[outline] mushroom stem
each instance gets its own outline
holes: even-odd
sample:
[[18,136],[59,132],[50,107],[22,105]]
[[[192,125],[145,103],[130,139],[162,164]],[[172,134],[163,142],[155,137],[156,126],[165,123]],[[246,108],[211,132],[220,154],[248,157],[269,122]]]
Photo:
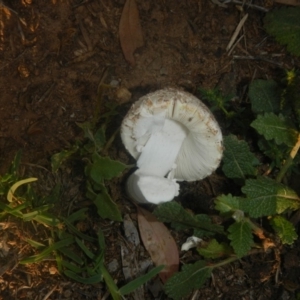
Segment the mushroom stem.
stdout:
[[187,131],[186,128],[175,121],[167,119],[166,118],[162,129],[153,133],[146,144],[142,149],[140,156],[137,161],[137,165],[142,173],[150,175],[159,176],[164,177],[167,173],[171,171],[177,158],[179,152],[181,148],[183,142],[187,135]]
[[[179,194],[179,186],[174,179],[174,170],[176,167],[175,160],[176,160],[182,144],[187,135],[187,129],[174,120],[165,119],[162,128],[159,130],[154,130],[144,147],[136,146],[141,149],[141,154],[137,162],[138,170],[130,176],[127,185],[129,194],[135,201],[143,203],[153,203],[158,204],[164,202],[171,201],[175,196]],[[163,177],[168,174],[167,178]]]
[[175,180],[171,180],[167,178],[143,174],[140,170],[136,170],[129,178],[127,182],[127,191],[131,198],[137,202],[142,203],[149,203],[158,204],[163,202],[167,202],[173,200],[173,198],[179,194],[179,186]]

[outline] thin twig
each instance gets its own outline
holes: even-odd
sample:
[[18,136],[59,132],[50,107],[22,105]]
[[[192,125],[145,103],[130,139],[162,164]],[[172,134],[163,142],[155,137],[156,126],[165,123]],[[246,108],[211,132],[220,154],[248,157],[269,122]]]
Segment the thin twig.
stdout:
[[269,59],[258,56],[241,56],[235,55],[234,54],[233,59],[240,60],[254,60],[263,61],[277,65],[281,67],[282,67],[283,64]]
[[276,182],[281,182],[285,174],[291,165],[292,165],[294,158],[297,154],[299,150],[300,146],[300,134],[298,134],[298,138],[296,143],[291,151],[289,156],[280,170],[276,178]]
[[6,5],[4,4],[2,0],[0,0],[0,6],[2,6],[9,10],[10,11],[16,14],[17,16],[18,14],[18,12],[17,12]]
[[232,47],[229,51],[228,54],[228,56],[230,56],[235,48],[244,36],[245,35],[241,35],[239,38]]
[[58,286],[57,285],[55,286],[46,294],[42,300],[47,300],[53,293],[57,288]]
[[240,21],[233,34],[229,43],[226,48],[226,51],[229,51],[234,43],[237,37],[246,21],[248,17],[248,14],[246,14]]
[[46,99],[50,96],[53,91],[56,84],[56,82],[53,82],[51,85],[45,92],[42,96],[37,102],[39,103]]
[[116,130],[115,131],[111,136],[105,145],[102,151],[103,154],[106,154],[111,145],[115,139],[120,130],[120,128],[116,128],[118,129]]
[[256,5],[249,3],[245,3],[245,1],[229,0],[225,0],[226,4],[232,3],[234,4],[241,5],[242,7],[246,6],[246,7],[255,9],[266,13],[267,11],[268,13],[269,9]]

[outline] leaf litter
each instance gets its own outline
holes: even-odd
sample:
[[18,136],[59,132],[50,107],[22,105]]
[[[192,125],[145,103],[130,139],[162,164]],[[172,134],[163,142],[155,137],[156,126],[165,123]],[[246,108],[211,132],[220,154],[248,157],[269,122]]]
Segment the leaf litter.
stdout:
[[119,25],[119,35],[121,47],[125,58],[133,67],[135,64],[135,59],[133,54],[137,48],[142,47],[144,43],[141,25],[140,23],[139,12],[135,0],[127,0],[124,6]]
[[159,275],[162,281],[165,282],[175,273],[178,271],[179,265],[179,254],[177,246],[175,241],[166,226],[162,223],[157,220],[155,216],[143,208],[137,207],[138,215],[138,224],[141,238],[146,249],[147,250],[156,266],[165,265],[165,267]]

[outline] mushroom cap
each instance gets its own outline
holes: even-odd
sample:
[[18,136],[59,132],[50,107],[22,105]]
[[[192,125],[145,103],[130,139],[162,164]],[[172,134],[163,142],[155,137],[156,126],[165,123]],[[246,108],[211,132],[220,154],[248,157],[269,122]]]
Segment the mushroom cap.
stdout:
[[123,143],[130,154],[137,160],[141,154],[141,150],[146,144],[152,134],[162,129],[166,119],[175,121],[181,125],[187,131],[187,135],[183,141],[175,162],[174,179],[179,180],[193,181],[202,179],[209,175],[218,167],[222,157],[223,148],[222,141],[222,134],[219,126],[214,117],[206,105],[193,95],[189,93],[172,88],[166,88],[147,94],[134,103],[123,120],[121,127],[121,136]]

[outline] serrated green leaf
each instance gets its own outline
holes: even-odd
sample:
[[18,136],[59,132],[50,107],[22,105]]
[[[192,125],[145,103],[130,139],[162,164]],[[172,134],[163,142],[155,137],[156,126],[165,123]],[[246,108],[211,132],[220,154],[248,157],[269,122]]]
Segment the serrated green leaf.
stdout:
[[278,87],[277,83],[273,80],[265,80],[257,79],[252,82],[249,87],[249,96],[251,103],[253,113],[265,113],[269,112],[278,113],[280,106],[280,91],[278,91]]
[[166,282],[165,286],[165,290],[168,296],[173,299],[178,300],[186,296],[194,289],[200,288],[211,275],[212,267],[206,265],[206,262],[201,260],[193,264],[188,264],[183,266],[182,271],[175,274]]
[[223,165],[222,169],[225,174],[228,178],[241,179],[245,179],[249,175],[256,175],[256,169],[254,166],[258,165],[258,161],[254,154],[250,152],[249,146],[246,142],[242,140],[238,140],[236,136],[232,135],[224,137],[224,147],[225,147],[223,159]]
[[300,204],[299,199],[296,193],[291,189],[269,178],[265,177],[260,177],[257,179],[252,179],[246,180],[246,183],[242,190],[247,196],[247,198],[240,202],[241,209],[249,213],[250,216],[255,218],[265,216],[273,215],[276,213],[281,213],[285,210],[289,208],[293,209],[297,209]]
[[247,254],[253,244],[253,238],[252,231],[251,227],[249,223],[245,221],[241,221],[243,222],[236,222],[233,224],[229,226],[228,230],[229,234],[228,237],[231,241],[230,245],[232,246],[235,252],[238,257],[241,257]]
[[209,243],[205,248],[201,246],[201,247],[197,249],[198,253],[204,257],[207,258],[213,258],[211,259],[219,258],[225,255],[229,255],[232,254],[232,249],[227,244],[223,243],[218,243],[217,240],[214,239],[209,242]]
[[295,229],[295,226],[290,222],[283,217],[281,216],[276,216],[272,218],[270,222],[274,230],[280,238],[283,244],[285,244],[292,245],[297,238],[298,236]]
[[65,161],[71,156],[75,153],[76,153],[79,148],[77,145],[74,145],[71,149],[65,150],[62,151],[51,156],[51,164],[52,172],[54,172],[55,173],[60,167],[64,161]]
[[282,162],[287,156],[290,151],[290,148],[285,145],[277,145],[272,141],[267,141],[266,139],[262,138],[258,140],[258,146],[261,151],[268,157],[272,160],[270,167],[271,168],[274,166],[278,168],[282,167]]
[[137,278],[128,283],[119,289],[119,293],[124,296],[132,292],[141,286],[148,281],[153,277],[157,275],[162,269],[163,271],[164,266],[157,266],[148,272],[148,273]]
[[[209,216],[204,214],[199,214],[193,216],[196,221],[197,221],[199,225],[202,224],[209,224],[211,229],[212,230],[203,229],[200,226],[196,227],[197,226],[194,227],[193,236],[200,237],[198,238],[206,237],[210,237],[214,235],[217,232],[213,231],[214,229],[218,231],[220,234],[223,230],[223,228],[218,225],[212,224],[212,222]],[[173,228],[176,229],[176,225],[175,227],[173,222],[172,224]]]
[[296,55],[300,56],[300,7],[287,7],[289,8],[284,7],[285,8],[276,9],[271,11],[266,14],[264,21],[264,26],[268,34],[274,36],[279,43],[283,45],[287,45],[287,50]]
[[98,192],[96,197],[93,201],[97,208],[98,213],[103,219],[107,218],[111,220],[118,221],[122,221],[122,218],[121,213],[117,205],[111,198],[107,191],[106,187],[103,185],[98,185],[101,186],[101,191]]
[[[175,202],[167,202],[157,206],[154,212],[154,214],[160,221],[165,222],[170,222],[172,226],[177,230],[180,230],[190,228],[204,230],[208,232],[223,233],[223,227],[219,225],[213,224],[208,216],[202,215],[195,216],[187,212],[182,206]],[[198,234],[197,236],[201,237]]]
[[221,213],[225,213],[232,212],[236,210],[240,209],[240,198],[233,196],[230,194],[226,195],[224,195],[218,196],[215,202],[216,206],[215,205],[215,209],[221,212]]
[[293,146],[297,140],[297,131],[286,121],[284,117],[280,115],[278,116],[272,113],[265,113],[267,114],[257,116],[257,119],[252,122],[251,126],[256,129],[258,133],[264,136],[266,140],[270,140],[274,139],[277,145],[284,144],[289,146]]
[[89,174],[88,174],[96,183],[100,183],[104,180],[109,180],[120,175],[127,167],[126,165],[120,162],[113,160],[112,160],[108,157],[102,157],[97,154],[94,154],[92,160],[93,158],[93,164],[88,167],[90,168],[87,168]]

